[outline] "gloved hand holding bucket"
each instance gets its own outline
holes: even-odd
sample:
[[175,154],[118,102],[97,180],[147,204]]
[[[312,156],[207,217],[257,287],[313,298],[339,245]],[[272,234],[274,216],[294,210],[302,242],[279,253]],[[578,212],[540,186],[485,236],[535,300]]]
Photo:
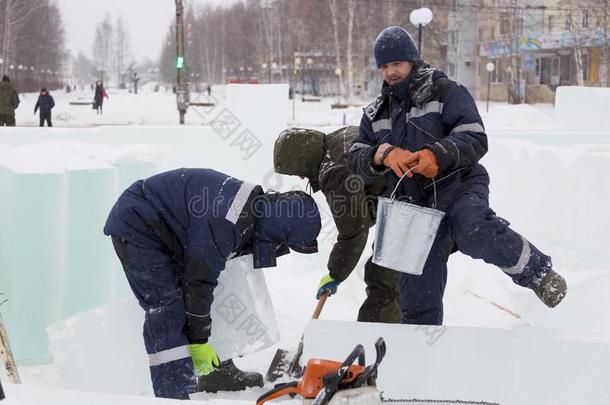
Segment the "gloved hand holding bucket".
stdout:
[[[404,202],[395,199],[395,195],[401,181],[415,169],[410,167],[401,177],[389,198],[380,197],[378,203],[376,232],[372,262],[378,265],[398,271],[415,275],[421,275],[445,212]],[[436,187],[433,179],[434,192],[435,206],[436,202]]]

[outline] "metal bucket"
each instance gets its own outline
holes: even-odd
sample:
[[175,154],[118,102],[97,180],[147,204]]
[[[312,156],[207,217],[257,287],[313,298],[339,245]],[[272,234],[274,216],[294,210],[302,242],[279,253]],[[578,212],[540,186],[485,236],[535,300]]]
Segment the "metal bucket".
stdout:
[[[390,198],[380,197],[378,203],[376,233],[372,260],[375,264],[398,271],[415,275],[421,275],[441,222],[446,213],[432,208],[428,208],[400,201],[394,199],[395,192],[405,175],[402,176]],[[435,190],[435,202],[436,200],[436,188]]]

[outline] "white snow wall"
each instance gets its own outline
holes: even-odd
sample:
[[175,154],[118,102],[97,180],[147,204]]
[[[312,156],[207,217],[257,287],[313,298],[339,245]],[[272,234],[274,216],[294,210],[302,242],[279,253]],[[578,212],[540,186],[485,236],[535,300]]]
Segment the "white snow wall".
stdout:
[[50,357],[45,327],[52,322],[131,294],[109,239],[103,235],[102,229],[110,208],[120,193],[133,182],[161,171],[182,167],[211,167],[251,182],[256,182],[277,188],[278,183],[266,175],[273,174],[272,150],[275,137],[286,125],[288,114],[288,87],[284,85],[254,86],[235,85],[227,87],[226,102],[213,108],[192,110],[190,114],[201,114],[204,120],[214,124],[204,127],[102,127],[94,129],[28,128],[2,128],[0,136],[0,290],[8,300],[0,309],[5,320],[14,353],[18,361],[48,361]]

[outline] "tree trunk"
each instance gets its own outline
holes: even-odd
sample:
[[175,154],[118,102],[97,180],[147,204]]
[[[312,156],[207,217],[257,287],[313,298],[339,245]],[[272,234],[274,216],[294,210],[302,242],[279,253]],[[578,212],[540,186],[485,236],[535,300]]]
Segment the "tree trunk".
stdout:
[[348,103],[352,103],[352,92],[354,87],[354,83],[353,52],[353,32],[355,9],[355,0],[348,0],[348,26],[347,49],[346,53],[347,65],[347,94],[346,98]]
[[282,67],[283,63],[283,57],[282,48],[283,44],[282,29],[281,23],[280,10],[281,4],[276,4],[276,11],[275,15],[276,21],[276,25],[278,34],[277,41],[278,59],[277,66],[279,67],[281,76],[282,83],[284,79],[284,75]]
[[339,91],[340,95],[339,99],[339,103],[341,103],[341,96],[346,94],[345,93],[343,81],[343,76],[341,66],[341,57],[339,37],[338,30],[338,21],[337,0],[330,0],[329,5],[331,10],[331,14],[333,26],[333,33],[335,49],[336,68],[340,72],[339,77]]
[[606,75],[605,80],[600,80],[600,83],[603,87],[603,83],[605,83],[606,87],[610,87],[610,44],[608,40],[608,0],[604,0],[604,44],[605,44],[602,48],[602,59],[604,64],[606,65],[604,71]]
[[12,12],[12,0],[6,0],[5,17],[4,25],[3,44],[2,54],[3,64],[3,76],[7,73],[9,62],[9,52],[12,20],[11,16]]
[[574,42],[573,49],[574,47],[574,53],[576,66],[577,86],[584,86],[583,64],[582,55],[582,49],[579,30],[576,23],[575,25],[572,19],[571,27],[573,28]]

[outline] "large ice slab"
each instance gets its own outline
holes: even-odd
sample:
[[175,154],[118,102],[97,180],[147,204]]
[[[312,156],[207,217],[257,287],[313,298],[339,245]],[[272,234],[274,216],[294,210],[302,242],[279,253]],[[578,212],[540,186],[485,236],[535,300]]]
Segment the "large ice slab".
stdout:
[[120,300],[108,305],[82,313],[48,326],[49,346],[63,388],[109,393],[143,395],[152,392],[147,358],[142,335],[142,328],[144,313],[134,300]]
[[20,147],[0,151],[0,179],[2,186],[2,197],[0,201],[0,287],[9,301],[0,308],[5,319],[13,351],[20,360],[43,360],[49,358],[45,328],[47,324],[60,318],[61,314],[65,257],[67,206],[67,178],[61,165],[48,161],[43,150]]
[[134,145],[123,149],[115,147],[68,141],[46,141],[41,143],[0,147],[0,182],[4,197],[0,201],[0,217],[2,225],[0,229],[0,286],[9,301],[2,309],[15,355],[18,360],[43,361],[50,359],[44,326],[65,316],[107,303],[121,290],[126,294],[125,280],[109,240],[102,231],[107,215],[119,192],[119,181],[132,182],[141,175],[148,177],[156,172],[157,158],[147,158],[146,153],[156,148]]
[[418,399],[488,401],[509,405],[552,404],[556,405],[587,404],[606,404],[610,398],[610,387],[607,382],[610,371],[610,337],[603,342],[579,341],[569,332],[533,327],[525,327],[512,330],[361,323],[332,321],[311,321],[305,332],[304,359],[317,358],[343,360],[357,343],[365,345],[369,363],[374,359],[374,341],[381,336],[386,340],[387,354],[379,369],[378,386],[386,399]]
[[555,103],[555,114],[565,129],[577,131],[606,131],[610,130],[610,117],[607,112],[610,111],[610,89],[606,88],[573,86],[561,86],[557,88]]

